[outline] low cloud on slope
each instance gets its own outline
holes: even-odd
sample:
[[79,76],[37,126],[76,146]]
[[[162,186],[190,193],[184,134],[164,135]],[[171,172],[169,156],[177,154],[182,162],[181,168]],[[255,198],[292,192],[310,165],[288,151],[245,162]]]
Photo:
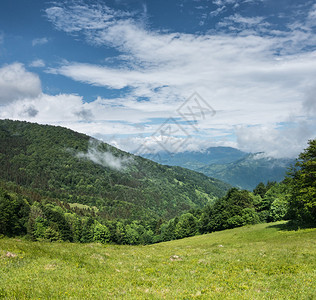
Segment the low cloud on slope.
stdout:
[[101,143],[95,140],[91,140],[89,144],[89,147],[87,153],[85,153],[81,152],[76,155],[78,158],[82,158],[90,160],[95,163],[104,167],[107,167],[114,170],[124,172],[128,166],[133,160],[131,157],[126,157],[122,156],[120,157],[114,156],[111,152],[107,151],[103,151],[99,149],[100,144]]

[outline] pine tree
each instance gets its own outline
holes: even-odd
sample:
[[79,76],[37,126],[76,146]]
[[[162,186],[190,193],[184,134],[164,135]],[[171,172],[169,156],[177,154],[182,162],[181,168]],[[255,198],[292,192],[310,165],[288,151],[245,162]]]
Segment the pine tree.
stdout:
[[316,139],[309,141],[309,145],[307,149],[299,155],[299,157],[296,163],[296,168],[290,173],[290,177],[288,180],[290,187],[291,192],[290,205],[290,217],[295,220],[301,222],[316,224]]

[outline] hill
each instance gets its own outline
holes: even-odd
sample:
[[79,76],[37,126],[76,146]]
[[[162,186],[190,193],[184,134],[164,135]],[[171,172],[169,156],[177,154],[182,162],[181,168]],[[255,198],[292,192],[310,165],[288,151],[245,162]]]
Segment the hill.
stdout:
[[[274,181],[279,182],[283,180],[289,166],[295,162],[294,159],[278,159],[265,156],[263,153],[256,153],[254,154],[243,152],[237,149],[229,147],[211,147],[201,152],[192,151],[192,152],[187,151],[182,153],[174,153],[170,155],[169,153],[161,152],[152,157],[156,159],[155,161],[167,165],[184,167],[202,173],[206,175],[226,182],[233,186],[245,189],[252,190],[261,182],[266,183],[269,181]],[[147,157],[151,157],[149,154]]]
[[108,219],[148,219],[161,217],[167,219],[174,217],[191,208],[199,208],[219,197],[223,196],[228,189],[229,185],[205,175],[178,167],[163,166],[149,160],[121,151],[116,148],[87,136],[65,128],[7,120],[0,120],[0,182],[3,187],[10,190],[21,188],[29,194],[31,199],[45,198],[50,201],[72,204],[72,206],[90,209],[94,209],[101,217]]
[[115,298],[138,299],[189,299],[193,298],[206,299],[314,299],[316,292],[316,259],[316,229],[302,229],[294,232],[283,222],[263,224],[232,229],[175,241],[146,246],[120,246],[95,244],[37,243],[5,238],[0,240],[0,297],[8,299],[61,299],[104,299]]

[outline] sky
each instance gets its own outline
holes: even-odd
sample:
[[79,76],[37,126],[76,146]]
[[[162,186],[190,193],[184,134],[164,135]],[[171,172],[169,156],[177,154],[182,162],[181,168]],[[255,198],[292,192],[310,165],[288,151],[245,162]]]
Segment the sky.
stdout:
[[214,146],[231,146],[249,152],[263,152],[272,157],[296,157],[307,145],[308,140],[316,137],[316,1],[272,0],[110,0],[88,1],[0,0],[0,118],[20,120],[62,126],[90,135],[113,145],[123,150],[141,155],[161,151],[175,152],[190,151],[201,151]]

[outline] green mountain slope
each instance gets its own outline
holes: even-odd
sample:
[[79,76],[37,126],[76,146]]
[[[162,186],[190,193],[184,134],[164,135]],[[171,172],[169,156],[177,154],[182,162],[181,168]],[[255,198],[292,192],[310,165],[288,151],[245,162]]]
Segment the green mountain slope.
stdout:
[[260,153],[255,154],[251,154],[235,162],[227,164],[213,164],[203,167],[197,170],[208,176],[216,178],[230,183],[231,185],[245,189],[252,190],[261,182],[267,183],[267,181],[274,181],[279,182],[283,180],[289,166],[295,162],[291,159],[278,159],[267,157]]
[[218,180],[206,177],[205,175],[178,167],[163,166],[146,159],[121,151],[116,148],[65,128],[6,120],[0,120],[0,178],[3,183],[11,182],[41,196],[69,203],[76,203],[96,207],[100,215],[109,219],[119,218],[128,219],[147,219],[161,217],[168,219],[177,215],[193,207],[201,207],[218,197],[222,197],[230,186]]

